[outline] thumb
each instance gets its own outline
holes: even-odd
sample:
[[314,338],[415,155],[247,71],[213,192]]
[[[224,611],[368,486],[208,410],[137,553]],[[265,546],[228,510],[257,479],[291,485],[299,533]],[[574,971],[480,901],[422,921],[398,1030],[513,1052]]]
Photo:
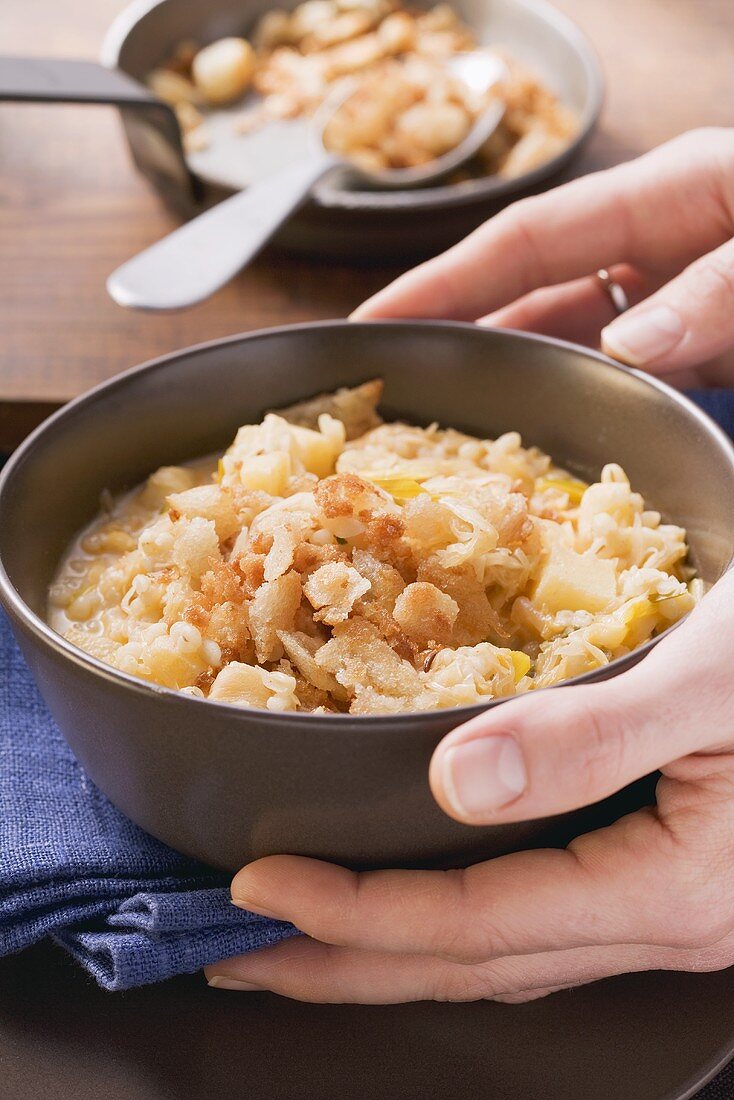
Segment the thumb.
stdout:
[[[471,824],[519,821],[548,816],[594,803],[659,766],[661,747],[655,743],[661,721],[659,701],[632,672],[601,684],[549,689],[506,703],[452,731],[435,750],[428,775],[434,796],[447,815]],[[670,725],[665,728],[666,751],[669,745]]]
[[683,272],[641,303],[620,316],[602,331],[602,348],[609,355],[627,364],[663,374],[706,362],[730,348],[734,343],[734,239],[693,262]]
[[[729,574],[711,591],[691,616],[630,671],[602,683],[546,689],[498,706],[455,729],[437,746],[428,775],[434,796],[447,815],[471,824],[519,821],[552,815],[593,803],[670,762],[697,750],[724,748],[734,736],[729,671],[734,650],[734,623],[730,611],[734,588],[734,573]],[[718,658],[712,658],[712,638],[716,639]]]

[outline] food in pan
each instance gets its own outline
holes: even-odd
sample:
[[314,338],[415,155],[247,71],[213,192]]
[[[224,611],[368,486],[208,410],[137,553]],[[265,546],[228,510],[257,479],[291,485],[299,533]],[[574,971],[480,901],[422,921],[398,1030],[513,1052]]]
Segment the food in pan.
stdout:
[[[418,166],[450,150],[464,138],[485,104],[464,85],[449,76],[441,62],[456,53],[477,48],[475,36],[447,3],[428,10],[402,8],[396,0],[307,0],[290,13],[272,9],[256,25],[250,42],[241,38],[223,38],[199,50],[195,43],[183,42],[172,57],[148,76],[151,88],[175,107],[190,150],[204,147],[208,140],[205,123],[205,108],[235,102],[252,88],[260,97],[236,117],[233,124],[240,132],[249,132],[270,120],[312,115],[335,83],[345,77],[357,78],[357,87],[325,132],[326,146],[369,170]],[[502,97],[507,107],[502,123],[461,176],[495,174],[512,179],[547,161],[568,145],[577,130],[577,118],[530,72],[503,51],[510,78],[488,94]]]
[[702,586],[686,563],[686,532],[647,508],[618,465],[605,465],[598,482],[589,485],[553,465],[550,458],[511,431],[494,440],[478,439],[449,428],[381,422],[376,410],[382,384],[375,381],[266,416],[261,423],[242,427],[223,456],[158,470],[134,492],[106,501],[101,515],[78,537],[62,562],[49,594],[49,623],[76,646],[125,673],[202,698],[272,710],[364,715],[464,706],[544,687],[601,667],[637,647],[690,611]]

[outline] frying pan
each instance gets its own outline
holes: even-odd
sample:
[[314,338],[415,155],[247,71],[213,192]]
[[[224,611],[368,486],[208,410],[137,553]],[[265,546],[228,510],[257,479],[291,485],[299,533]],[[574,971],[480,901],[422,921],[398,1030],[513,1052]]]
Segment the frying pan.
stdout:
[[[61,60],[0,58],[0,101],[97,103],[117,105],[134,163],[169,205],[185,218],[299,157],[305,145],[305,123],[297,120],[275,122],[249,136],[234,134],[231,110],[216,111],[207,124],[218,136],[207,149],[185,155],[175,113],[144,86],[145,77],[185,38],[204,44],[225,35],[246,35],[275,0],[136,0],[115,19],[103,43],[101,63]],[[580,118],[577,136],[558,156],[513,181],[491,177],[407,191],[359,190],[348,170],[331,173],[280,232],[275,242],[293,252],[351,260],[400,259],[434,252],[453,243],[508,202],[538,189],[573,158],[595,125],[601,107],[602,79],[594,51],[574,24],[543,0],[452,0],[461,18],[474,29],[481,43],[505,46],[512,55],[529,66]],[[278,1],[278,6],[294,8],[299,0]],[[430,0],[416,0],[416,6],[431,7]]]

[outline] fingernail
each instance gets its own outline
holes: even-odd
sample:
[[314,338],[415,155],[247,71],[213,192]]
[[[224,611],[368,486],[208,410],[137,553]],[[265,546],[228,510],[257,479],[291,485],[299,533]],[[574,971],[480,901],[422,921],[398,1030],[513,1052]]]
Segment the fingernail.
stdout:
[[444,789],[455,811],[462,817],[473,818],[492,813],[506,806],[517,798],[525,791],[527,784],[527,773],[521,750],[515,738],[509,735],[498,735],[465,742],[445,752],[443,768]]
[[634,366],[642,366],[668,353],[679,344],[685,333],[685,325],[677,312],[665,305],[624,314],[602,331],[602,348],[614,357]]
[[214,988],[241,991],[262,991],[262,987],[254,983],[230,978],[222,976],[216,975],[208,978],[208,986]]
[[265,909],[257,906],[250,900],[231,897],[231,904],[239,909],[244,910],[250,913],[272,919],[284,919],[276,914]]

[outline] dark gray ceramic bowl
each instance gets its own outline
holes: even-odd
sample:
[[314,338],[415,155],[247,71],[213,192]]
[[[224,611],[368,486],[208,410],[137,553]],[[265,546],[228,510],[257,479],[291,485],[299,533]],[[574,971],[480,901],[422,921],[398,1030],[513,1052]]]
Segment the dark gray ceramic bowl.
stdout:
[[[425,423],[433,420],[490,437],[512,428],[582,476],[594,477],[606,461],[618,460],[650,503],[687,528],[694,561],[703,577],[712,583],[726,570],[734,553],[734,458],[731,446],[716,426],[690,403],[663,385],[573,345],[455,323],[352,324],[332,322],[255,333],[185,350],[128,372],[68,405],[34,432],[8,463],[0,482],[0,594],[24,653],[55,719],[90,777],[132,820],[177,849],[228,870],[267,853],[290,852],[327,858],[355,866],[455,866],[529,846],[564,843],[577,834],[642,804],[651,796],[649,779],[594,807],[548,820],[477,829],[460,825],[441,814],[426,783],[429,759],[441,736],[482,708],[464,708],[423,714],[356,718],[274,714],[201,701],[143,683],[100,664],[55,634],[44,622],[46,591],[59,559],[75,532],[97,512],[100,490],[132,487],[160,464],[176,463],[226,446],[240,424],[259,419],[264,409],[377,376],[386,379],[384,414]],[[619,672],[630,660],[615,662],[604,674]]]

